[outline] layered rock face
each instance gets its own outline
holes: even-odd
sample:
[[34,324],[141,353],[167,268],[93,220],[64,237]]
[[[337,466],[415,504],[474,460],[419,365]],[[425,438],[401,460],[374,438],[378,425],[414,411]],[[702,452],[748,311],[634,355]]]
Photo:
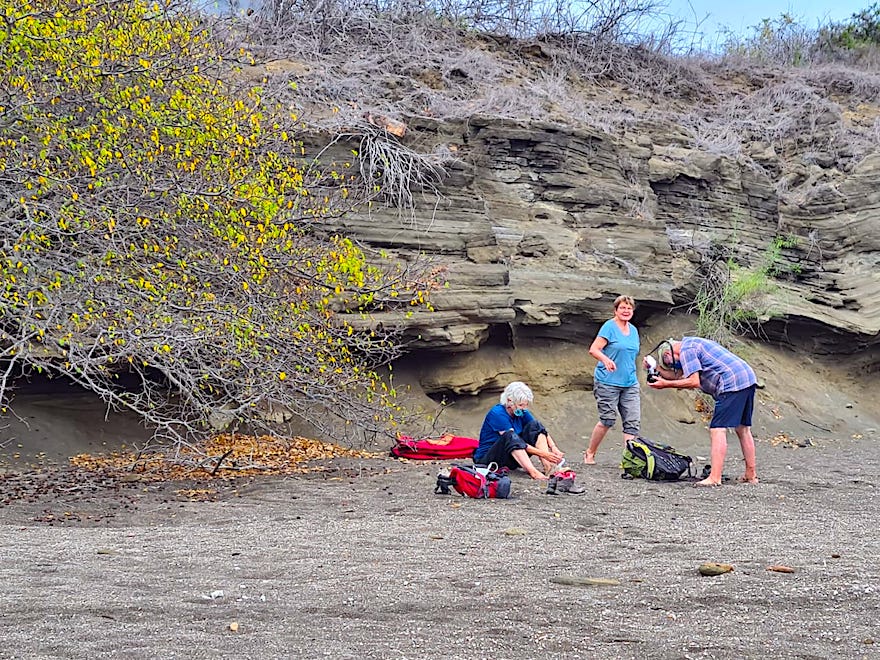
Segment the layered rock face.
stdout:
[[744,268],[770,268],[760,336],[812,354],[856,354],[862,367],[873,370],[880,362],[880,155],[868,157],[830,183],[812,184],[807,172],[783,198],[771,173],[782,167],[755,168],[730,158],[680,146],[672,138],[646,134],[628,139],[550,124],[474,117],[462,123],[411,122],[405,141],[423,151],[446,148],[458,158],[446,168],[438,199],[425,194],[412,215],[388,209],[344,218],[342,231],[368,244],[408,258],[421,253],[445,268],[448,286],[432,296],[436,311],[379,320],[405,327],[414,351],[471,352],[485,346],[521,347],[555,341],[588,345],[602,321],[611,316],[613,299],[620,294],[632,295],[639,303],[637,322],[690,306],[712,258],[731,259]]

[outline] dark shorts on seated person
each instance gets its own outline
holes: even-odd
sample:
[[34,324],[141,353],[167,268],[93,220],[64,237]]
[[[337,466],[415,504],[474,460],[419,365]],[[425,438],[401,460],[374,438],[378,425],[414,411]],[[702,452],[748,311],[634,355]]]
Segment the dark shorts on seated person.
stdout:
[[520,467],[516,460],[511,454],[516,450],[525,450],[528,445],[535,446],[538,436],[542,433],[546,434],[546,429],[539,421],[535,420],[528,423],[520,434],[510,430],[499,436],[499,438],[481,458],[474,457],[475,463],[486,464],[495,463],[500,467],[506,467],[512,470]]

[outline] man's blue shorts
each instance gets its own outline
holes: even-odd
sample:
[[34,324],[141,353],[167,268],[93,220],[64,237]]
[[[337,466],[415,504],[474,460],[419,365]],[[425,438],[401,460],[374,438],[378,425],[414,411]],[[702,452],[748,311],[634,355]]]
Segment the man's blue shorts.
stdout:
[[710,423],[710,428],[735,428],[739,426],[751,426],[756,386],[753,385],[745,389],[721,394],[715,400],[714,414]]

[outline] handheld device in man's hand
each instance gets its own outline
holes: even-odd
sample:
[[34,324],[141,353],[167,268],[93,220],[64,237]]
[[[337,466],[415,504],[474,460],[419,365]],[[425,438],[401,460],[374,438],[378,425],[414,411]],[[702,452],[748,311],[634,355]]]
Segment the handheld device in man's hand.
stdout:
[[645,367],[647,371],[647,383],[653,383],[657,381],[659,377],[659,373],[657,369],[657,365],[656,361],[654,357],[650,355],[647,355],[644,360]]

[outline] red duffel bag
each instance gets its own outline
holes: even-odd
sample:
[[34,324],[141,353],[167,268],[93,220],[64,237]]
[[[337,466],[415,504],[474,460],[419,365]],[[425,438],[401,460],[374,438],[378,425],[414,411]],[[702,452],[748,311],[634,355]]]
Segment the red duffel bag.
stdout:
[[397,457],[418,460],[437,460],[471,458],[479,443],[478,439],[445,434],[437,438],[426,438],[418,439],[408,436],[400,436],[391,450],[391,455]]

